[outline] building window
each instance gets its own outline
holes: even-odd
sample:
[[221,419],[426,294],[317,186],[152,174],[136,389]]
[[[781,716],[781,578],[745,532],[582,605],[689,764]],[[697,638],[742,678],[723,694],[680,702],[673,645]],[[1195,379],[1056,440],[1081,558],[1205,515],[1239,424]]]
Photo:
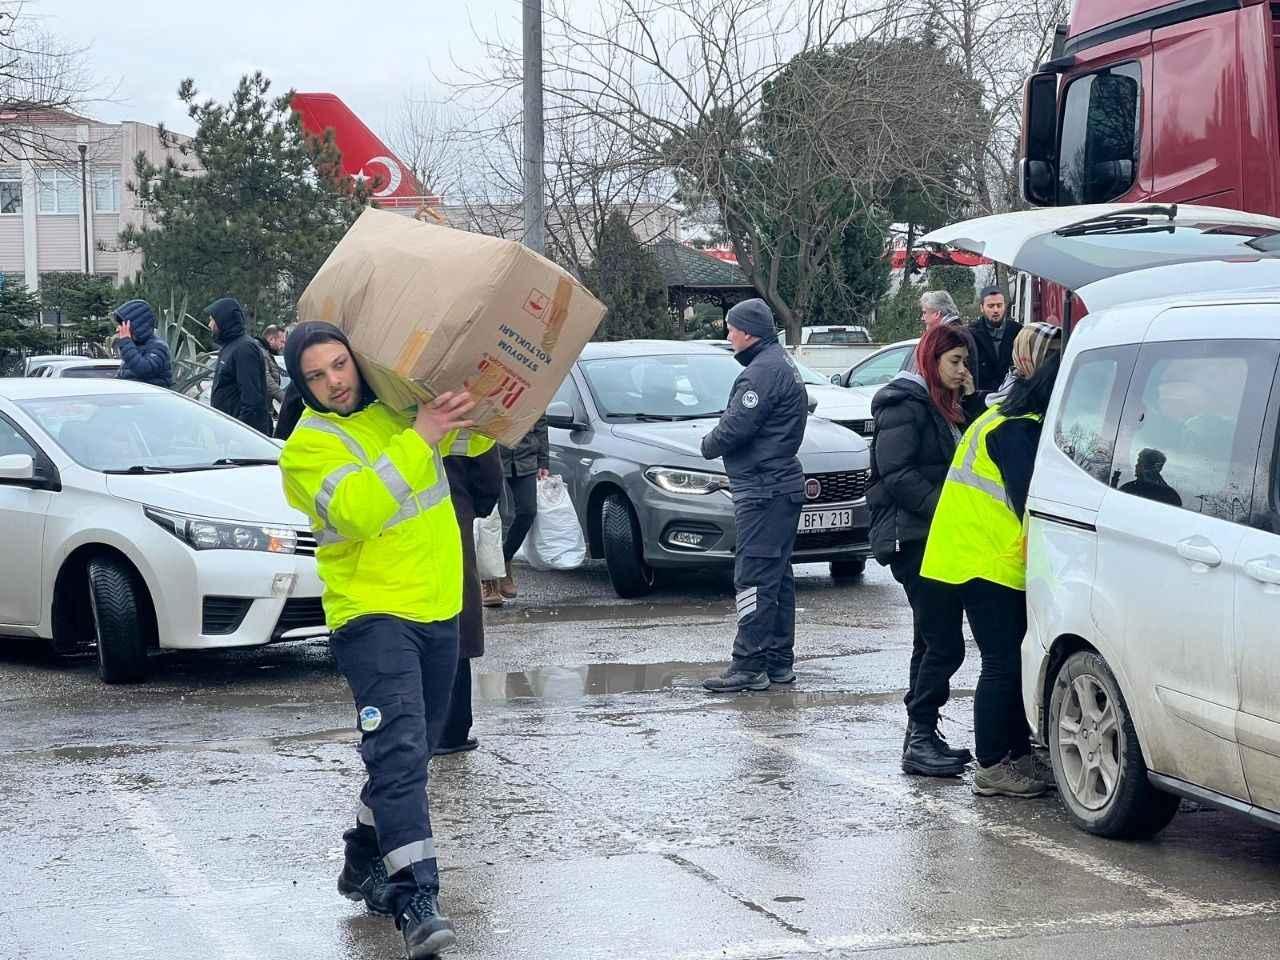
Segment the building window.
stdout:
[[22,181],[20,168],[16,166],[0,166],[0,215],[20,215],[22,211]]
[[79,178],[67,171],[55,168],[43,168],[38,173],[38,211],[42,214],[75,214],[81,211],[81,194]]
[[96,213],[111,214],[120,212],[120,171],[118,167],[98,167],[93,171],[94,209]]

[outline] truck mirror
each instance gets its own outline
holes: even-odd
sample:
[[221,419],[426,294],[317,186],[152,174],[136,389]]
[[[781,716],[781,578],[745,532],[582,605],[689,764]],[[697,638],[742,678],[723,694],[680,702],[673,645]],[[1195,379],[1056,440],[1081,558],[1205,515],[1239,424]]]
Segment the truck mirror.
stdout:
[[1054,73],[1036,73],[1028,79],[1024,92],[1023,138],[1023,160],[1020,166],[1020,177],[1023,196],[1031,204],[1041,206],[1053,204],[1056,198],[1057,103],[1058,76]]
[[1038,206],[1049,206],[1054,203],[1055,197],[1056,176],[1052,165],[1048,161],[1023,159],[1020,169],[1020,178],[1023,196],[1030,204]]

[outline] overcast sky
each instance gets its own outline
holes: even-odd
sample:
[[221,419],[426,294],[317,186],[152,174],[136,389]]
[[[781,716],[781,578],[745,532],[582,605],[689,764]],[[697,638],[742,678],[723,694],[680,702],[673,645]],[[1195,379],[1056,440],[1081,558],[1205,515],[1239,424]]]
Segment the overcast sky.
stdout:
[[177,132],[194,132],[175,94],[181,78],[192,76],[203,97],[226,101],[241,75],[261,68],[281,93],[289,89],[337,94],[378,133],[385,135],[405,93],[433,88],[436,96],[447,94],[438,80],[455,74],[454,61],[476,66],[482,57],[476,36],[520,38],[521,0],[405,0],[399,3],[322,0],[221,0],[188,4],[171,0],[132,0],[108,3],[103,0],[36,0],[26,7],[49,31],[87,50],[90,69],[115,93],[110,102],[92,104],[87,113],[104,121],[134,120],[153,124],[162,121]]

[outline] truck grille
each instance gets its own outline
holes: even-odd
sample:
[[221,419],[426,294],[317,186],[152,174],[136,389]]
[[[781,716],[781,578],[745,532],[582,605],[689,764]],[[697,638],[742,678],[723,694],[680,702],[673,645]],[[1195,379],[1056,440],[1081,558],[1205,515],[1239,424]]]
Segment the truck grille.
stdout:
[[873,418],[859,419],[835,421],[841,426],[864,437],[869,438],[873,435],[875,422]]
[[[869,482],[870,470],[860,470],[808,475],[806,479],[806,505],[847,502],[862,499],[865,495]],[[815,480],[820,484],[820,491],[815,499],[809,497],[810,482]]]
[[241,625],[252,603],[252,599],[248,598],[221,596],[204,596],[202,608],[202,635],[228,635],[234,633]]
[[300,529],[296,529],[297,541],[295,554],[301,556],[315,556],[317,545],[317,540],[314,534],[310,530]]
[[273,637],[278,637],[291,630],[306,628],[324,627],[326,623],[321,598],[293,598],[286,601],[273,633]]

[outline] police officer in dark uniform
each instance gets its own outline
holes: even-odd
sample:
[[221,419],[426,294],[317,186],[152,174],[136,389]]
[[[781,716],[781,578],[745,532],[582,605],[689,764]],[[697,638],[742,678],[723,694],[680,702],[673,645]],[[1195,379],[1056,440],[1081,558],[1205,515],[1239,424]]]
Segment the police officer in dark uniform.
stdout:
[[750,299],[731,308],[726,319],[736,359],[746,368],[735,381],[728,405],[717,427],[702,440],[701,452],[708,460],[722,456],[733,494],[737,540],[735,571],[737,630],[730,665],[721,676],[704,681],[704,688],[715,693],[767,689],[771,683],[793,683],[795,598],[791,559],[803,499],[804,475],[798,456],[808,416],[808,396],[798,369],[778,340],[772,311],[762,299]]

